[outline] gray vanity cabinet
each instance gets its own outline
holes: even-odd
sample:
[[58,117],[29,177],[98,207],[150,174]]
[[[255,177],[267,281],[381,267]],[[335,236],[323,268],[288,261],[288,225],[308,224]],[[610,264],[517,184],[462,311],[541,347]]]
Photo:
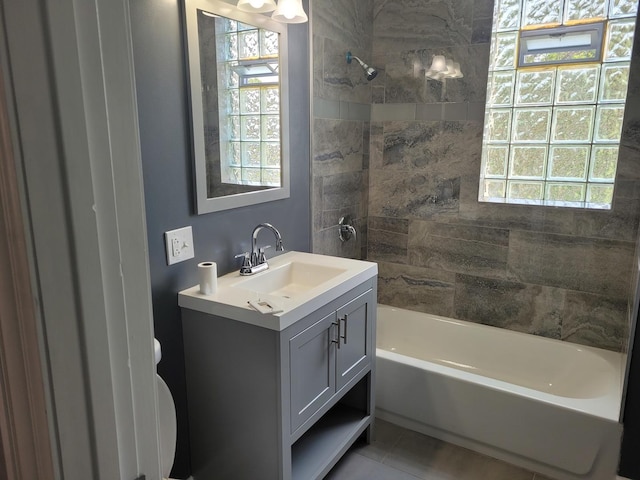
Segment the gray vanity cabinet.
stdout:
[[364,434],[369,441],[374,411],[374,380],[376,281],[374,276],[280,331],[183,308],[182,313],[193,476],[195,480],[226,479],[312,480],[322,479],[356,439]]
[[335,358],[334,330],[336,315],[334,311],[289,340],[291,404],[290,408],[291,424],[291,433],[293,433],[321,407],[330,400],[336,391]]
[[360,374],[371,366],[373,352],[372,337],[372,316],[370,309],[375,307],[375,298],[372,290],[368,290],[330,314],[322,318],[289,340],[289,347],[291,375],[291,432],[295,434],[297,429],[310,418],[339,391]]

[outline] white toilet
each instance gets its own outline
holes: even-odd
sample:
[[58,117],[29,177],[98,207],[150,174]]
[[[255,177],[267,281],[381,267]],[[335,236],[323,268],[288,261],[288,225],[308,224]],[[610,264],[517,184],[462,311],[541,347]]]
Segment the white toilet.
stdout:
[[[170,390],[162,378],[156,373],[158,396],[158,406],[161,459],[161,472],[163,478],[168,479],[175,457],[177,430],[175,405]],[[155,353],[155,363],[158,364],[161,358],[161,349],[160,344],[157,339],[154,339]]]

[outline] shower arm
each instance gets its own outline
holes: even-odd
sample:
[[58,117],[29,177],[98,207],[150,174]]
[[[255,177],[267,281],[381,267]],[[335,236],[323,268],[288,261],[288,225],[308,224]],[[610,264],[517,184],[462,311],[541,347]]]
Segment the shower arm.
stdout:
[[370,67],[359,58],[359,57],[352,55],[350,51],[346,53],[346,54],[347,63],[351,65],[352,59],[358,60],[357,61],[360,65],[365,70],[369,68]]
[[352,59],[356,59],[359,64],[364,70],[368,81],[373,80],[377,76],[378,72],[376,69],[371,67],[365,63],[359,58],[356,56],[352,55],[349,50],[346,54],[346,59],[348,64],[352,64]]

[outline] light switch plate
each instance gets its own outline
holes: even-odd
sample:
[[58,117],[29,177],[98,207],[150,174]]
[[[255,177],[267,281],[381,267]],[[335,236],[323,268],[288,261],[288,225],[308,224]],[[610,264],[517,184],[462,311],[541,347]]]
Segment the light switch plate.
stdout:
[[170,265],[190,259],[194,257],[194,253],[192,227],[190,226],[165,232],[165,244],[166,248],[167,264]]

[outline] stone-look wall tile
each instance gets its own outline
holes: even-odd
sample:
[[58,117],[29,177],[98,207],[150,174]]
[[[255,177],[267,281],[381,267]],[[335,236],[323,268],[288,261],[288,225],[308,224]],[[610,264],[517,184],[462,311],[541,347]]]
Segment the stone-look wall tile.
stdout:
[[[620,196],[620,191],[614,200],[613,210],[607,211],[584,211],[582,210],[574,212],[575,222],[574,227],[570,234],[583,236],[604,238],[634,242],[636,241],[638,230],[638,223],[640,219],[640,201],[636,198],[625,198]],[[639,182],[633,182],[636,186]],[[621,188],[618,184],[616,188]]]
[[[362,132],[363,138],[362,137],[363,145],[363,154],[368,155],[370,152],[371,129],[371,125],[369,121],[363,123],[363,128]],[[367,162],[367,167],[365,168],[368,168],[368,164]]]
[[432,56],[440,51],[428,51],[423,49],[418,51],[402,51],[393,56],[385,56],[385,104],[419,103],[434,103],[442,100],[443,83],[425,78],[425,71],[430,67]]
[[471,42],[474,44],[483,43],[490,43],[491,39],[492,28],[494,7],[494,0],[475,0],[474,5]]
[[369,168],[372,169],[379,168],[383,165],[384,143],[384,130],[383,123],[372,121],[370,125],[369,161]]
[[[636,100],[631,100],[627,101],[625,109],[625,120],[623,124],[622,135],[620,144],[629,154],[622,158],[622,147],[620,158],[621,162],[629,162],[633,164],[637,164],[640,151],[640,97]],[[623,172],[628,173],[630,169],[623,165],[618,167],[623,169]]]
[[560,287],[579,291],[603,294],[611,298],[626,299],[630,281],[634,255],[634,244],[630,242],[534,232],[511,231],[510,238],[508,268],[513,277],[521,282]]
[[407,219],[399,218],[381,217],[369,216],[369,228],[383,231],[392,232],[399,234],[408,234],[410,221]]
[[436,156],[431,154],[431,149],[435,143],[434,138],[440,133],[442,126],[441,122],[384,122],[384,147],[383,162],[384,166],[396,166],[403,169],[428,166],[430,162],[434,164],[440,160]]
[[358,259],[362,259],[362,249],[359,237],[353,238],[346,242],[342,242],[339,237],[337,228],[331,228],[318,231],[312,233],[313,245],[313,252],[319,254],[335,256],[346,258]]
[[483,18],[481,19],[474,19],[472,26],[472,31],[471,44],[485,44],[491,42],[492,24],[493,23],[492,18]]
[[314,134],[312,171],[314,176],[322,176],[362,170],[362,122],[357,122],[316,118],[313,123]]
[[351,50],[353,54],[362,58],[370,54],[373,41],[373,0],[333,0],[329,1],[313,1],[311,20],[314,34],[337,41],[346,46],[343,56],[343,62],[346,50]]
[[382,85],[372,85],[371,93],[372,97],[371,98],[372,104],[381,104],[385,103],[385,87]]
[[311,207],[312,223],[313,231],[318,231],[323,228],[323,177],[314,176],[311,183],[312,185],[311,199],[312,203]]
[[361,121],[366,123],[370,120],[371,114],[371,108],[370,104],[363,104],[359,103],[347,102],[342,101],[340,104],[340,119]]
[[[369,230],[368,207],[368,188],[363,186],[363,196],[362,215],[358,218],[354,222],[361,249],[360,256],[361,259],[367,259],[367,252],[369,240]],[[368,177],[368,172],[365,170],[363,177]],[[363,181],[367,181],[368,182],[366,178],[363,178]]]
[[[371,87],[359,65],[354,61],[350,64],[347,63],[345,54],[350,49],[342,42],[331,39],[325,38],[322,61],[324,66],[323,71],[323,92],[324,98],[366,104],[370,104],[371,100]],[[353,52],[354,55],[360,56]]]
[[509,250],[508,245],[509,232],[505,230],[470,226],[440,224],[436,222],[418,221],[411,221],[409,229],[408,254],[409,264],[458,273],[496,278],[504,278],[507,274],[506,269]]
[[378,287],[378,302],[384,304],[421,312],[453,317],[453,306],[455,290],[455,276],[447,272],[430,270],[430,269],[392,263],[379,262]]
[[427,104],[422,104],[416,105],[416,120],[421,121],[439,121],[443,119],[443,115],[444,103],[429,103]]
[[498,228],[544,231],[545,215],[545,209],[522,205],[496,204],[478,201],[478,181],[480,168],[479,159],[469,166],[474,172],[461,178],[459,220],[468,223]]
[[460,191],[459,178],[430,178],[422,174],[407,175],[407,171],[394,169],[375,169],[370,171],[371,181],[369,195],[369,215],[379,216],[407,218],[441,219],[457,217]]
[[339,209],[329,210],[322,212],[322,226],[320,229],[334,228],[337,236],[338,234],[338,225],[340,218],[344,217],[348,215],[354,220],[356,229],[359,233],[363,229],[363,225],[366,225],[366,216],[362,214],[363,210],[363,204],[357,204],[344,207]]
[[473,20],[479,19],[486,18],[493,18],[494,12],[495,0],[475,0],[473,7]]
[[485,112],[485,102],[471,102],[468,106],[468,121],[480,122],[484,122]]
[[562,289],[538,285],[532,285],[504,280],[494,279],[458,274],[456,278],[455,311],[454,317],[464,320],[559,339],[561,332],[561,314],[564,304],[566,292]]
[[450,121],[467,121],[468,103],[453,103],[449,102],[443,104],[443,120]]
[[364,251],[364,256],[361,258],[366,258],[366,250],[368,242],[369,206],[369,181],[370,171],[367,169],[362,171],[362,185],[361,187],[362,195],[361,216],[359,217],[360,223],[357,227],[358,233],[361,237],[361,245]]
[[[619,155],[616,176],[616,185],[619,179],[628,180],[640,181],[640,142],[636,144],[631,141],[623,139],[619,149]],[[614,191],[614,200],[617,194],[617,187]],[[629,145],[624,144],[628,141]]]
[[340,102],[336,100],[328,100],[318,97],[314,97],[313,106],[313,114],[315,118],[334,119],[340,119]]
[[398,0],[374,0],[374,51],[388,51],[417,50],[422,48],[426,45],[435,46],[442,46],[468,44],[471,40],[473,5],[473,0],[436,0],[432,1]]
[[[323,210],[336,210],[355,206],[359,206],[362,200],[362,171],[348,172],[340,174],[324,176],[323,189]],[[353,213],[357,215],[358,211]]]
[[398,264],[406,264],[408,253],[407,247],[408,235],[399,233],[373,229],[369,228],[368,237],[367,259],[378,262],[392,262]]
[[581,292],[569,291],[566,296],[564,308],[562,312],[562,339],[575,343],[618,351],[620,351],[627,337],[627,300],[616,300],[606,297]]
[[327,95],[324,90],[324,37],[314,34],[312,37],[312,52],[313,56],[312,65],[312,79],[311,79],[313,90],[313,96],[316,97],[326,99]]
[[470,174],[477,175],[481,156],[481,148],[482,126],[474,122],[384,122],[384,144],[383,165],[391,168],[408,170],[410,174],[423,173],[431,177],[451,177]]
[[457,239],[504,247],[509,247],[509,240],[510,230],[502,228],[494,228],[490,227],[465,224],[459,224],[416,221],[410,221],[409,226],[412,235],[421,232],[435,236],[444,238]]
[[460,63],[461,69],[464,77],[456,79],[452,79],[446,80],[446,88],[443,93],[442,101],[447,102],[485,102],[488,77],[488,72],[490,52],[490,44],[478,44],[466,47],[450,48],[446,54],[450,58]]
[[[626,202],[633,201],[640,199],[640,181],[618,178],[615,186],[616,192],[612,211],[616,213],[623,213],[630,210],[638,210],[636,204],[632,205],[627,204]],[[616,200],[621,200],[622,202],[618,204]]]
[[372,106],[371,115],[371,122],[384,121],[412,121],[416,119],[416,104],[406,103],[402,104],[377,104]]

